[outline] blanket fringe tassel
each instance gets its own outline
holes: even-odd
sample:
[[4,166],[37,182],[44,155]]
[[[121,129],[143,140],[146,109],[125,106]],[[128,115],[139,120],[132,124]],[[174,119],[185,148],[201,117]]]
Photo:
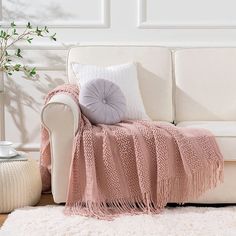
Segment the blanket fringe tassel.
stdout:
[[122,215],[152,214],[157,214],[161,212],[168,203],[175,203],[182,204],[196,200],[199,197],[208,190],[213,188],[223,181],[223,167],[221,162],[215,162],[215,164],[207,167],[199,172],[194,173],[190,176],[181,177],[177,177],[165,180],[162,180],[157,183],[157,188],[156,199],[153,199],[153,194],[150,192],[145,193],[140,197],[132,197],[125,199],[103,200],[99,199],[95,202],[82,198],[76,202],[67,202],[64,212],[68,215],[80,215],[99,218],[98,219],[112,220],[115,217]]

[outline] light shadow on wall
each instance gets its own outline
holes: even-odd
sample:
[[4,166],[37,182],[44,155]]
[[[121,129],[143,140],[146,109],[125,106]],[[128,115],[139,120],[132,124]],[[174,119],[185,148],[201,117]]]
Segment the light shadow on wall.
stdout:
[[32,142],[32,138],[33,139],[39,136],[39,129],[37,128],[33,130],[30,126],[30,118],[28,117],[31,113],[25,110],[26,106],[30,110],[38,115],[38,121],[40,125],[40,114],[44,99],[46,94],[52,89],[65,82],[62,78],[51,78],[48,74],[44,74],[38,78],[33,81],[29,79],[29,83],[33,83],[33,86],[36,92],[39,93],[40,99],[39,99],[34,96],[34,92],[26,92],[23,87],[17,83],[17,79],[8,78],[5,82],[5,108],[8,112],[17,129],[20,134],[19,141],[22,145]]
[[33,23],[39,24],[43,22],[52,22],[56,20],[72,20],[75,15],[64,10],[62,6],[55,1],[51,2],[45,1],[41,1],[37,8],[36,9],[38,10],[30,11],[30,6],[35,3],[33,2],[35,1],[11,0],[7,0],[2,2],[2,15],[4,20],[7,21],[14,21],[12,20],[19,21],[30,21]]
[[39,103],[31,96],[23,91],[22,86],[16,83],[13,79],[9,78],[5,81],[5,94],[4,98],[5,102],[5,108],[11,116],[12,119],[15,124],[15,126],[20,132],[20,139],[22,143],[26,143],[30,140],[29,139],[25,122],[24,109],[23,107],[26,106],[36,112],[36,108]]
[[44,57],[50,64],[51,65],[53,65],[53,67],[62,68],[65,70],[66,69],[65,64],[66,66],[66,58],[56,54],[49,51],[45,51],[47,52],[43,52],[43,54],[42,54]]

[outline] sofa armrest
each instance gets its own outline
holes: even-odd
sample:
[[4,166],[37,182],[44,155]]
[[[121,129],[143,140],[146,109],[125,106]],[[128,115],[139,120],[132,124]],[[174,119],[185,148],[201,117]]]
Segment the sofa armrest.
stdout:
[[[49,129],[55,126],[55,119],[54,110],[57,110],[57,112],[61,112],[61,115],[65,114],[65,112],[69,112],[73,114],[73,118],[74,130],[76,132],[78,128],[79,116],[80,111],[77,104],[75,102],[69,95],[65,94],[59,94],[54,96],[53,96],[47,104],[43,107],[41,115],[41,120],[44,126]],[[52,119],[52,120],[50,119],[51,117]]]
[[43,124],[47,129],[49,133],[51,152],[51,174],[52,192],[54,201],[58,203],[65,202],[66,198],[70,169],[72,158],[73,139],[78,128],[79,120],[79,108],[75,101],[68,95],[64,94],[59,94],[52,97],[48,104],[44,106],[41,115],[41,119]]

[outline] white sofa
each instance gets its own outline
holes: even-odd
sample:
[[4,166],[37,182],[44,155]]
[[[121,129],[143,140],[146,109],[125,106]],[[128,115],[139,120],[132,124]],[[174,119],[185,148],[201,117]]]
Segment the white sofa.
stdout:
[[[213,190],[210,190],[199,199],[194,202],[201,203],[236,203],[236,83],[236,49],[232,48],[204,48],[171,50],[167,48],[148,46],[79,46],[71,49],[68,56],[68,77],[69,83],[75,83],[75,78],[70,66],[70,62],[78,62],[86,64],[94,64],[104,66],[129,62],[133,61],[138,63],[138,75],[141,92],[146,110],[149,116],[154,120],[169,122],[174,122],[177,126],[184,127],[192,127],[207,128],[214,134],[225,159],[225,182]],[[55,202],[59,203],[65,202],[68,182],[70,165],[72,157],[72,142],[75,132],[78,127],[78,108],[72,99],[66,95],[56,95],[50,101],[42,110],[42,122],[48,129],[50,133],[52,160],[52,192]]]

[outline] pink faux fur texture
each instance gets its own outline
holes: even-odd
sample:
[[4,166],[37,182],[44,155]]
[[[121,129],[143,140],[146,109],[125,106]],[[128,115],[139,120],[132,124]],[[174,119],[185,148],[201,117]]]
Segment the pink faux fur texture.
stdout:
[[[79,128],[74,138],[72,161],[66,206],[65,210],[66,214],[77,214],[96,217],[102,219],[110,219],[116,216],[123,214],[158,213],[165,207],[168,202],[184,203],[197,198],[206,191],[214,187],[223,180],[223,158],[212,134],[208,130],[187,128],[179,128],[172,125],[153,121],[127,121],[113,125],[92,125],[87,118],[80,113],[80,121]],[[51,161],[49,135],[46,129],[42,125],[41,166],[41,171],[44,190],[50,189],[50,165]],[[46,104],[54,94],[65,93],[71,96],[78,105],[79,89],[74,85],[62,85],[50,92],[46,99]]]

